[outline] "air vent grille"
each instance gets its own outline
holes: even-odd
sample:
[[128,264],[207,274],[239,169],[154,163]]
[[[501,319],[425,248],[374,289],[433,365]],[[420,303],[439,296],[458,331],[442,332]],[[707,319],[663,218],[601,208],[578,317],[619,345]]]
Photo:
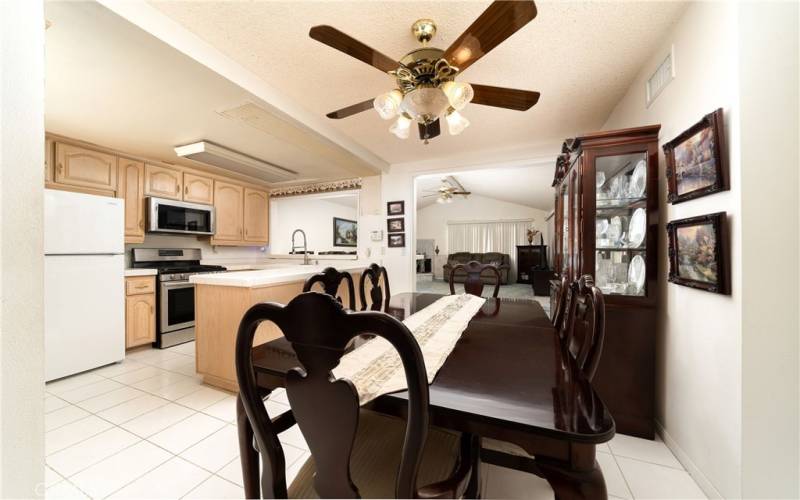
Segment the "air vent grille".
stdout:
[[646,105],[649,107],[652,103],[669,83],[675,78],[674,55],[674,46],[670,52],[646,83]]

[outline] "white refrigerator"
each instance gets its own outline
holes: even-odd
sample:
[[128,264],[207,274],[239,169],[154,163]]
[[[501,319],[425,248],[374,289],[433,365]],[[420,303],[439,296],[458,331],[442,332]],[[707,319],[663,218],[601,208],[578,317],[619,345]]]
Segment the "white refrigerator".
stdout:
[[53,380],[122,360],[125,354],[124,230],[124,203],[123,199],[46,189],[44,203],[44,247],[45,369],[46,381]]

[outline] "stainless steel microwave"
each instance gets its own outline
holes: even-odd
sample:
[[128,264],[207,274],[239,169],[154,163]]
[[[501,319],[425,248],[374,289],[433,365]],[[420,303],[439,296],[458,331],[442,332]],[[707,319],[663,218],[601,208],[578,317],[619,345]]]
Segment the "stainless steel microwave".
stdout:
[[213,206],[209,205],[184,202],[174,200],[152,197],[147,197],[147,231],[157,233],[173,233],[186,234],[213,235],[215,228],[215,210]]

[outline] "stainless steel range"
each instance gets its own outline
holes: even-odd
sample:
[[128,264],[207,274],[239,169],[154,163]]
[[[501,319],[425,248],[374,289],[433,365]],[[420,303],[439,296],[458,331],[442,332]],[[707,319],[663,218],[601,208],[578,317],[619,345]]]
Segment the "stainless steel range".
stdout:
[[200,265],[201,249],[157,249],[135,248],[132,252],[132,268],[154,268],[158,270],[157,305],[157,331],[155,347],[164,348],[195,340],[195,312],[194,285],[189,282],[189,277],[195,274],[225,272],[225,266]]

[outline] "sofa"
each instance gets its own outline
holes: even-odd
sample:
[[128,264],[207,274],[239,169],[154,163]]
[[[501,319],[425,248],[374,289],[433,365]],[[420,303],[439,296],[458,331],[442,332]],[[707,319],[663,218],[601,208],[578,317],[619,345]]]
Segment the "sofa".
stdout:
[[[477,261],[483,264],[487,264],[494,265],[499,271],[502,285],[508,284],[510,268],[510,255],[496,252],[478,253],[459,252],[448,255],[447,263],[443,267],[443,279],[448,282],[452,268],[459,264],[466,264],[471,261]],[[460,269],[454,274],[454,282],[459,283],[463,283],[466,278],[466,272]],[[481,276],[481,281],[485,284],[494,284],[495,279],[494,275],[487,272]]]

